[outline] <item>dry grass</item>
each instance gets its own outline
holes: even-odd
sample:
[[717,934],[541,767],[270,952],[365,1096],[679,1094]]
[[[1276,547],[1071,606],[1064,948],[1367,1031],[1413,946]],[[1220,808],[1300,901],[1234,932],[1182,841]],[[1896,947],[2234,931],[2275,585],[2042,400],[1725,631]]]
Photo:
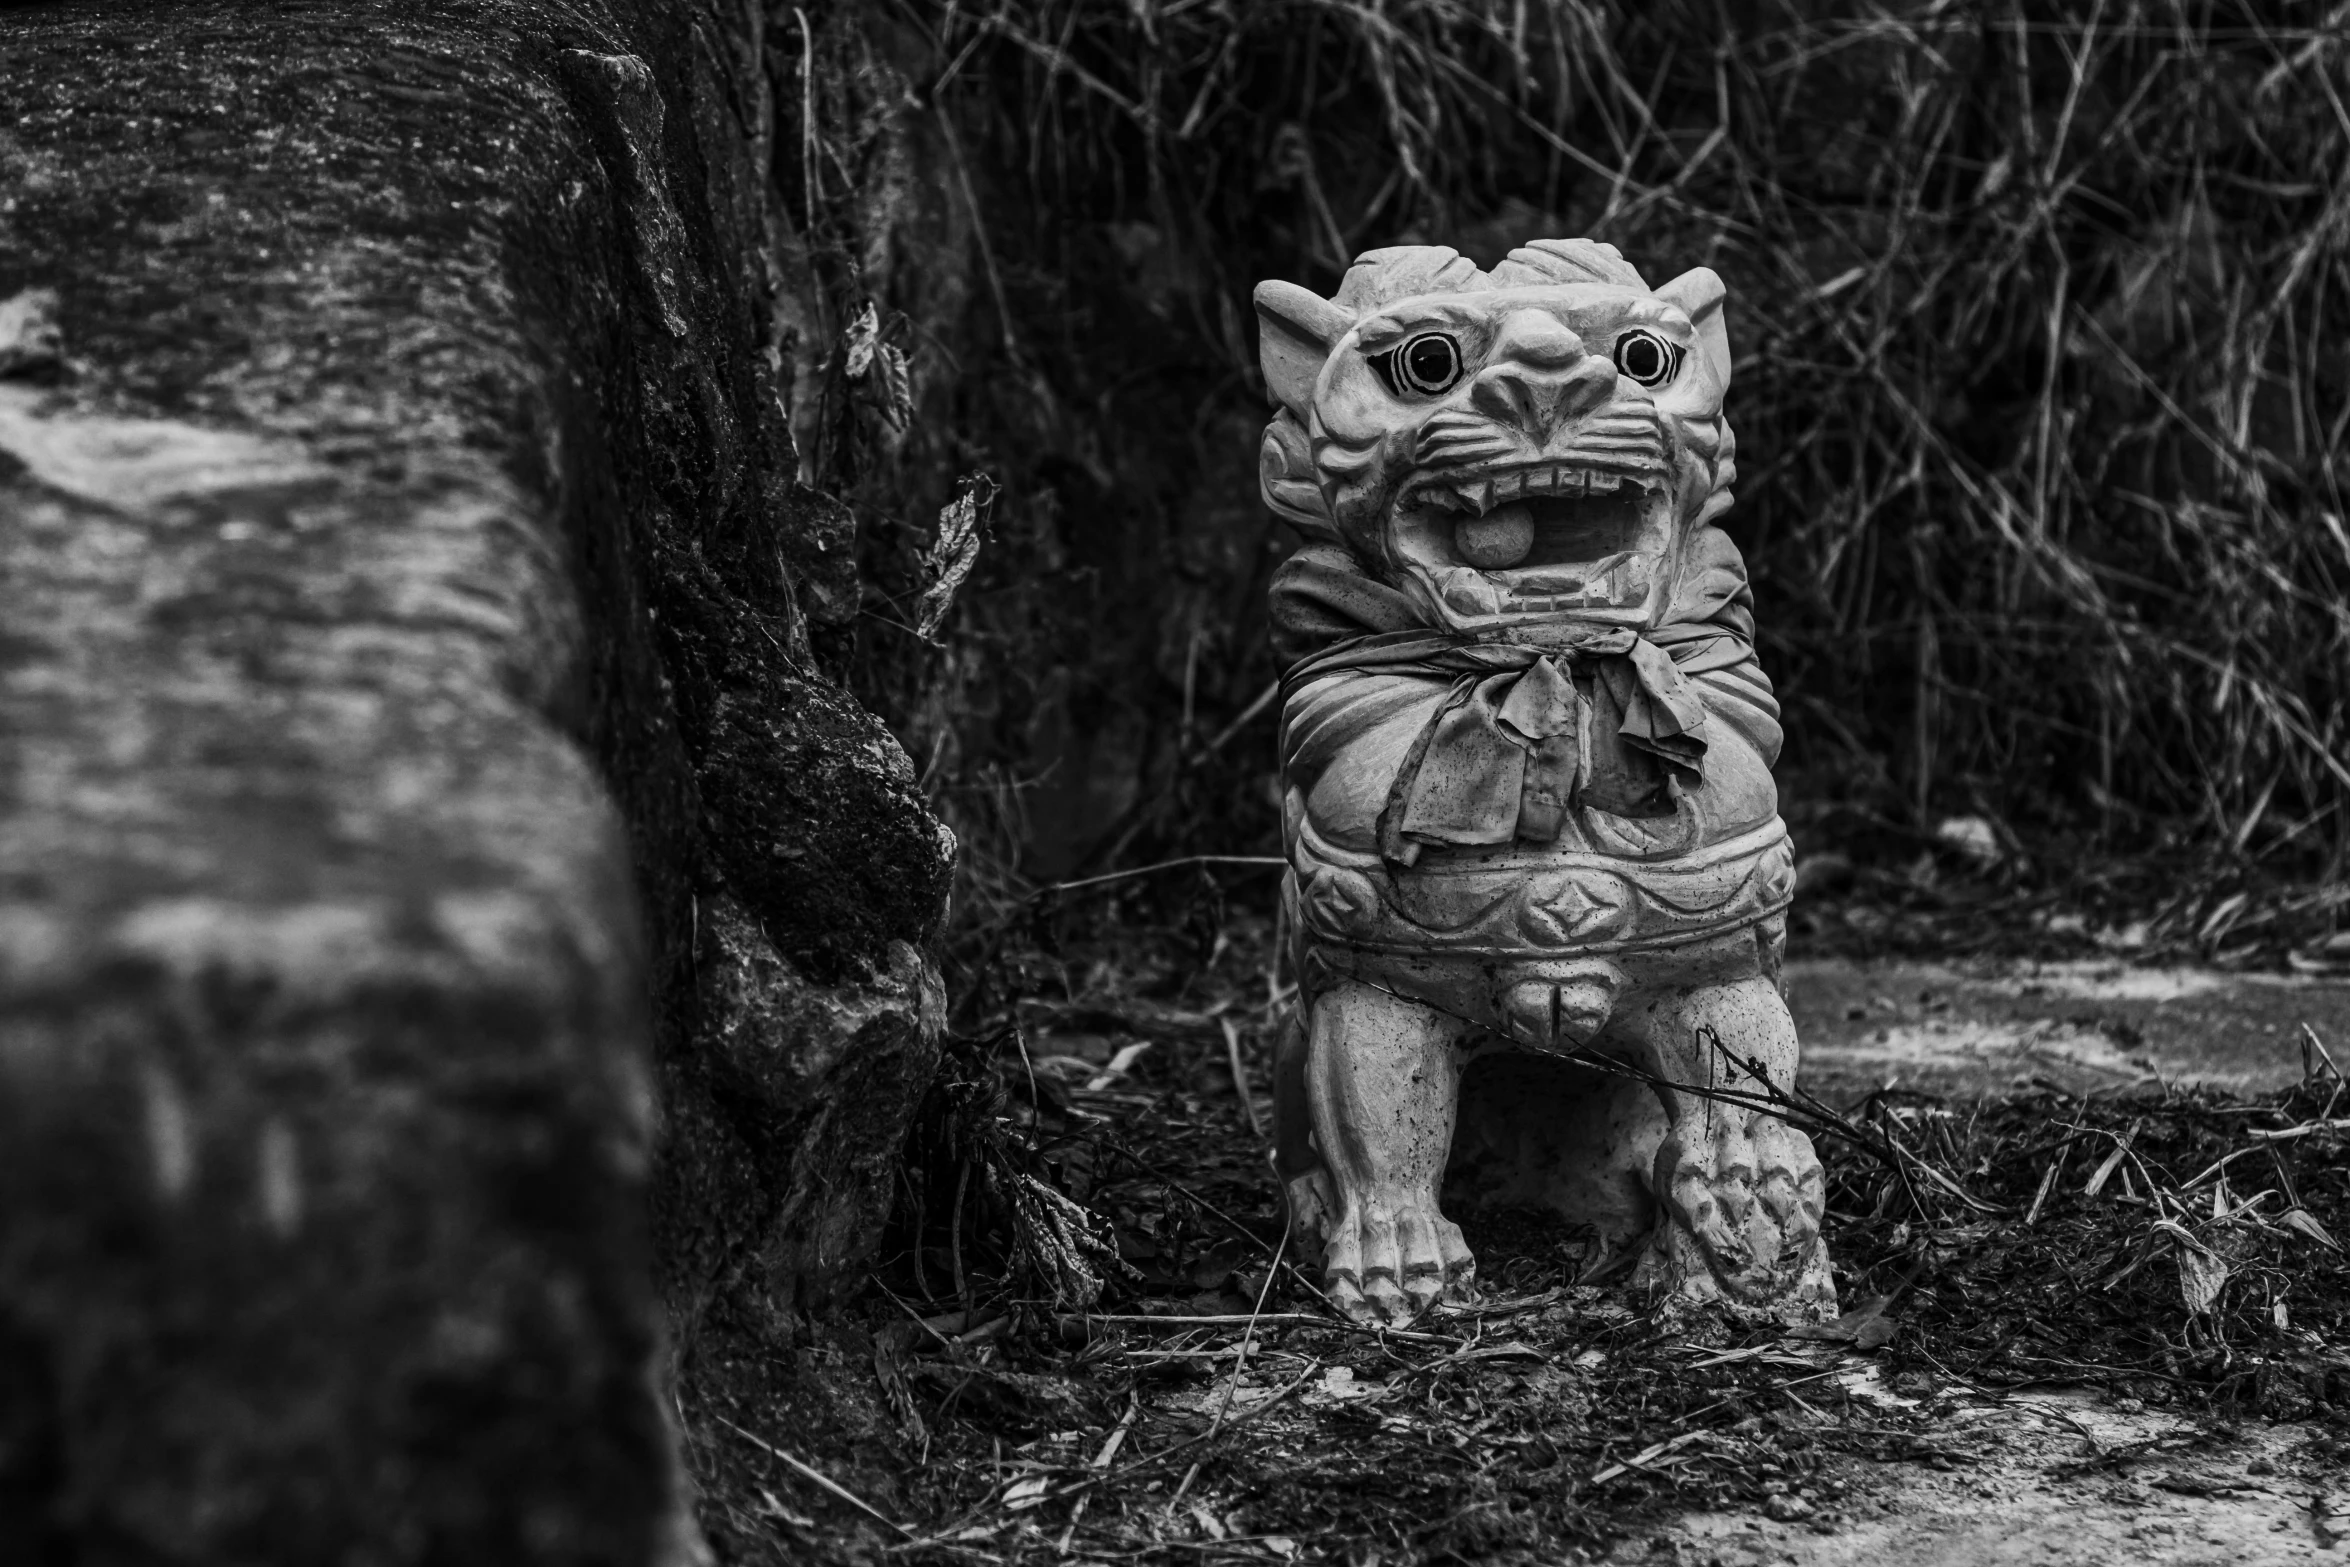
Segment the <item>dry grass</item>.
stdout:
[[[837,314],[867,290],[903,311],[920,412],[890,463],[840,471],[864,507],[876,615],[919,596],[918,531],[955,474],[984,465],[1007,482],[996,531],[942,656],[868,622],[858,678],[907,735],[972,849],[972,890],[996,905],[1027,890],[1040,841],[1108,863],[1260,844],[1272,820],[1255,788],[1269,716],[1208,749],[1271,677],[1255,606],[1270,556],[1249,488],[1256,408],[1246,287],[1268,274],[1329,286],[1355,250],[1407,238],[1452,243],[1489,258],[1530,233],[1596,233],[1659,272],[1703,261],[1730,279],[1740,360],[1732,410],[1748,460],[1733,526],[1755,566],[1768,661],[1790,706],[1789,783],[1799,827],[1903,850],[1947,813],[1984,814],[2031,848],[2035,875],[2057,881],[2125,853],[2201,870],[2191,928],[2236,892],[2343,867],[2350,772],[2350,536],[2342,487],[2350,366],[2335,349],[2350,312],[2350,9],[2328,3],[2154,0],[2053,9],[2010,0],[1848,5],[1308,0],[1000,0],[907,4],[817,9],[818,113],[805,158],[777,160],[787,211],[808,214]],[[799,122],[797,29],[777,32],[782,126]]]
[[[1386,1334],[1334,1323],[1292,1261],[1221,1025],[1242,1039],[1240,1075],[1263,1099],[1269,991],[1263,925],[1233,918],[1210,964],[1179,924],[1149,928],[1131,908],[1112,923],[1056,919],[1057,951],[1022,950],[990,1038],[965,1040],[940,1096],[981,1103],[1000,1145],[925,1170],[931,1193],[967,1184],[958,1222],[940,1200],[905,1215],[865,1309],[873,1365],[913,1463],[888,1503],[896,1544],[801,1474],[777,1473],[785,1551],[842,1550],[858,1537],[921,1561],[1546,1561],[1633,1535],[1678,1509],[1766,1506],[1828,1534],[1866,1520],[1873,1485],[1856,1461],[1969,1465],[1999,1429],[1953,1419],[1953,1399],[1978,1404],[2029,1386],[2084,1385],[2167,1411],[2223,1446],[2228,1423],[2266,1416],[2313,1420],[2307,1441],[2332,1454],[2350,1434],[2350,1266],[2328,1238],[2350,1232],[2350,1091],[2319,1050],[2299,1088],[2256,1102],[2192,1095],[2020,1100],[1970,1107],[1884,1094],[1846,1112],[1813,1111],[1831,1173],[1829,1237],[1848,1314],[1839,1330],[1783,1335],[1705,1319],[1662,1320],[1615,1282],[1586,1283],[1579,1240],[1539,1215],[1500,1213],[1469,1224],[1487,1299]],[[1089,1306],[1073,1304],[1008,1205],[983,1199],[1011,1158],[1076,1192],[1125,1259]],[[2127,1465],[2132,1454],[2090,1451],[2092,1465]]]

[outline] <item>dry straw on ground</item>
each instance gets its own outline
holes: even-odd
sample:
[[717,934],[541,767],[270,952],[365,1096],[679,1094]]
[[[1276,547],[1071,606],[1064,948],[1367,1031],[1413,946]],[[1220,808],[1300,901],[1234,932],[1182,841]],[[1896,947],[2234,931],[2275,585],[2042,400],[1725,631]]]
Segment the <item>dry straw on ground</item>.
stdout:
[[[1829,1230],[1846,1317],[1790,1334],[1704,1317],[1659,1317],[1583,1239],[1534,1214],[1487,1214],[1470,1222],[1485,1298],[1397,1333],[1333,1321],[1283,1233],[1243,1092],[1265,1095],[1266,928],[1238,919],[1207,968],[1179,929],[1064,929],[1058,952],[1021,954],[1036,982],[983,1036],[962,1040],[937,1102],[992,1132],[922,1165],[865,1315],[898,1438],[920,1457],[889,1499],[889,1537],[805,1474],[777,1472],[786,1541],[846,1552],[857,1537],[918,1561],[1558,1561],[1691,1508],[1746,1506],[1827,1535],[1870,1517],[1870,1464],[1972,1465],[1999,1430],[1952,1414],[2029,1389],[2089,1386],[2126,1408],[2159,1405],[2178,1422],[2160,1453],[2083,1448],[2082,1467],[2110,1473],[2176,1459],[2182,1443],[2225,1451],[2232,1423],[2306,1420],[2303,1446],[2333,1465],[2350,1435],[2350,1259],[2350,1096],[2327,1041],[2312,1037],[2302,1084],[2259,1101],[2173,1093],[2120,1098],[2040,1096],[1974,1107],[1885,1093],[1848,1110],[1806,1107],[1831,1169]],[[1018,1194],[1037,1176],[1063,1181],[1121,1260],[1089,1252],[1104,1288],[1082,1301],[1053,1253],[1067,1230],[1033,1231]]]

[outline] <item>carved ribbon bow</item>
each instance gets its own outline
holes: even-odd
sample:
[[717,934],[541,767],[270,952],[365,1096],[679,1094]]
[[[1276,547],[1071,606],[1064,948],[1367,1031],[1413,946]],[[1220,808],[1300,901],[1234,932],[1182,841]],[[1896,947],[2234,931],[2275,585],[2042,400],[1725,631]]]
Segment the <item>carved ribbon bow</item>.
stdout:
[[[1627,631],[1594,638],[1569,651],[1435,639],[1413,650],[1425,663],[1454,673],[1451,689],[1405,755],[1376,826],[1382,859],[1411,865],[1424,845],[1483,846],[1556,841],[1574,804],[1635,818],[1672,814],[1670,778],[1690,787],[1702,781],[1707,711],[1670,656],[1654,644]],[[1390,644],[1384,664],[1406,649]]]

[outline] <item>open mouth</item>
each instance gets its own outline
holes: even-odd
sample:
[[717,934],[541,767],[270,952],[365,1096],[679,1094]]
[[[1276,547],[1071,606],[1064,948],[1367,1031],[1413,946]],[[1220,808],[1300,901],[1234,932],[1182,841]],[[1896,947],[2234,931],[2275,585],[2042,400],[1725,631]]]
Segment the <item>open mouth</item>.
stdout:
[[1567,461],[1467,472],[1422,474],[1408,481],[1395,512],[1396,542],[1404,559],[1427,577],[1448,610],[1466,622],[1585,611],[1634,612],[1645,609],[1669,532],[1670,504],[1662,473],[1632,473]]

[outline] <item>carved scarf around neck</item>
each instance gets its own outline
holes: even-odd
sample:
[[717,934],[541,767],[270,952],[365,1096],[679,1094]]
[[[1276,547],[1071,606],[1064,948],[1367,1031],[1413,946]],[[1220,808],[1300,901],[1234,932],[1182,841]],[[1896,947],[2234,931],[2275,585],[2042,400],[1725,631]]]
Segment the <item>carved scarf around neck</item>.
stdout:
[[1708,705],[1687,677],[1753,662],[1744,568],[1726,537],[1709,528],[1698,543],[1719,542],[1691,563],[1707,592],[1678,594],[1662,625],[1644,633],[1595,629],[1564,648],[1478,642],[1426,625],[1404,594],[1369,577],[1342,546],[1311,544],[1282,564],[1271,587],[1275,651],[1284,663],[1284,763],[1290,753],[1288,708],[1303,689],[1340,672],[1378,673],[1442,682],[1447,689],[1398,767],[1377,823],[1379,853],[1391,866],[1410,866],[1426,844],[1471,847],[1557,841],[1572,805],[1634,818],[1672,814],[1674,786],[1693,789],[1704,781]]

